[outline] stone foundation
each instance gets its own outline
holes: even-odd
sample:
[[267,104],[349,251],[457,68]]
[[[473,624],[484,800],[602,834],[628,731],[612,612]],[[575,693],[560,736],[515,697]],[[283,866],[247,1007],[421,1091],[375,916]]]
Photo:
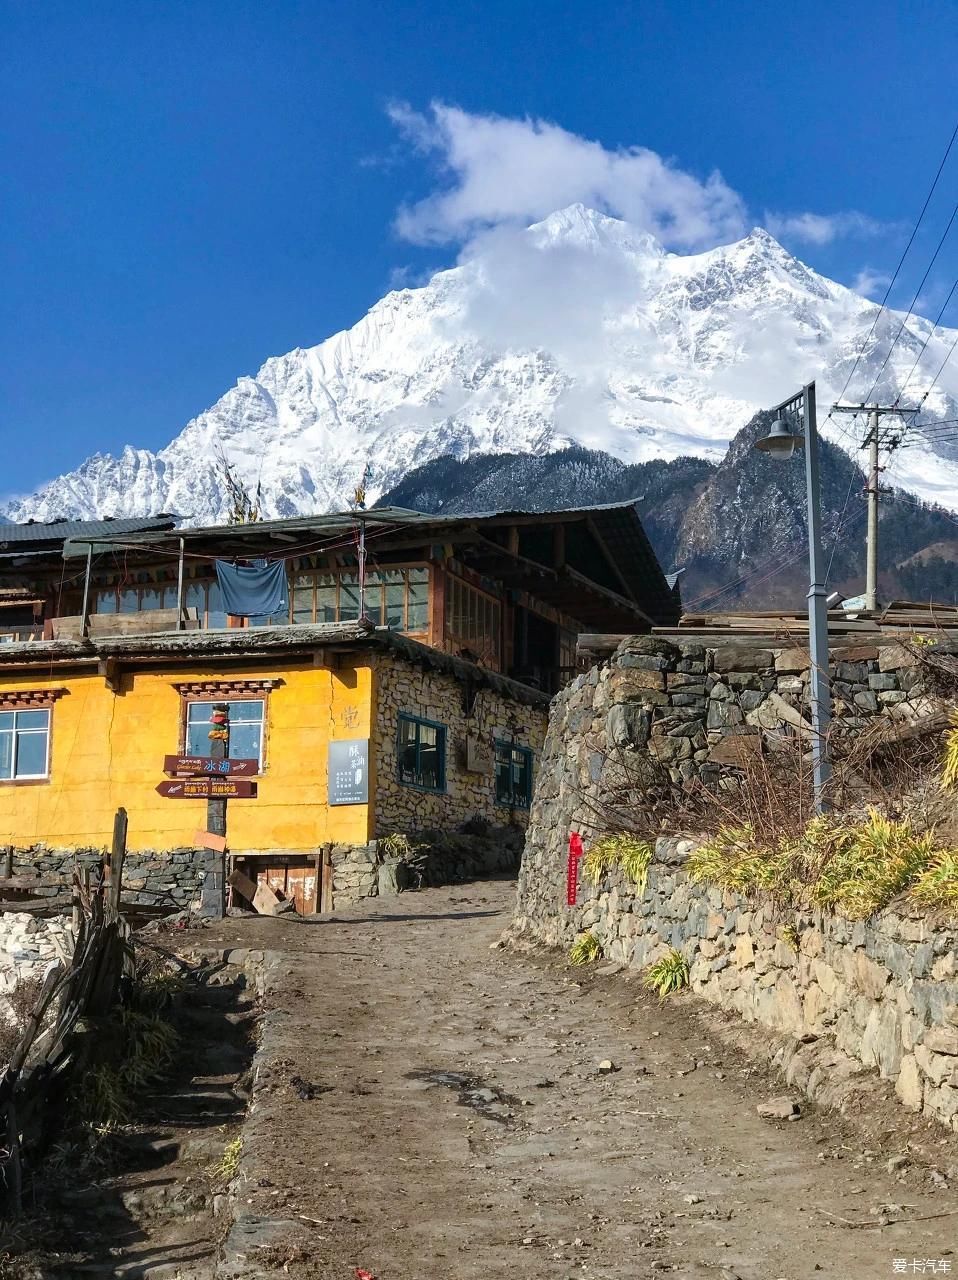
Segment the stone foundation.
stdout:
[[[126,853],[123,869],[123,900],[146,906],[168,906],[171,912],[185,910],[200,911],[204,882],[217,869],[219,856],[208,850],[183,848],[165,852]],[[38,889],[33,896],[52,896],[69,891],[75,865],[98,867],[104,850],[88,848],[76,850],[53,849],[42,845],[14,849],[13,870],[16,876],[35,875],[39,878],[61,876],[62,888]]]

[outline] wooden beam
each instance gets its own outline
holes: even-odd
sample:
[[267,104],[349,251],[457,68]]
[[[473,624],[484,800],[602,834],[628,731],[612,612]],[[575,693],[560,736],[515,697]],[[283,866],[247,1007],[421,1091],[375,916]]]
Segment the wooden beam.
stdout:
[[586,526],[599,548],[607,564],[622,588],[626,598],[631,599],[631,588],[620,570],[619,566],[596,527],[591,517],[587,517]]
[[553,567],[558,570],[565,566],[566,552],[565,536],[566,526],[564,522],[556,522],[552,528],[553,558]]
[[121,693],[122,675],[119,660],[112,657],[99,659],[98,666],[98,674],[103,677],[106,687],[115,693]]
[[614,652],[618,647],[631,633],[622,634],[610,633],[580,633],[577,638],[576,647],[577,653],[603,654]]

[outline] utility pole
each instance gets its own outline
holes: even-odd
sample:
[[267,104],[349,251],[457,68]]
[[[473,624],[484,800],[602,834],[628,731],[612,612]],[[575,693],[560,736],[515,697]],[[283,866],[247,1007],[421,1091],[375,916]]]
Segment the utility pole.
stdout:
[[867,483],[864,491],[867,498],[866,564],[866,581],[864,597],[864,610],[875,613],[878,608],[878,528],[881,466],[880,461],[880,450],[893,451],[901,441],[903,429],[901,424],[882,425],[885,418],[911,419],[920,411],[916,408],[904,408],[898,405],[885,406],[845,405],[836,404],[831,408],[833,413],[867,414],[867,431],[861,447],[869,450]]
[[869,463],[867,495],[866,573],[865,610],[872,612],[877,611],[878,527],[879,481],[879,444],[878,427],[880,419],[877,406],[873,406],[869,414],[869,421],[867,441],[869,448]]

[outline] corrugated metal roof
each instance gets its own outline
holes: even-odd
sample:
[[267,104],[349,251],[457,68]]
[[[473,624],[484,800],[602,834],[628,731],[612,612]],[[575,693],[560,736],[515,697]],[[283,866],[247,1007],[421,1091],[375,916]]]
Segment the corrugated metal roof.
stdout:
[[175,517],[168,514],[145,518],[124,518],[82,521],[70,520],[13,524],[0,524],[0,547],[15,543],[29,544],[62,542],[68,539],[98,539],[105,535],[117,536],[124,534],[171,530],[175,527]]

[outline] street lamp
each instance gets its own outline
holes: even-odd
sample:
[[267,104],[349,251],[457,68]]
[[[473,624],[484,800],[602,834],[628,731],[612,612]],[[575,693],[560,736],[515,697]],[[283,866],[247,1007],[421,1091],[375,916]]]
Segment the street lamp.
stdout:
[[[831,714],[828,642],[827,604],[822,550],[819,451],[816,417],[815,384],[811,381],[802,391],[772,410],[776,415],[768,435],[755,443],[756,448],[774,458],[789,458],[803,441],[806,466],[810,585],[807,595],[809,625],[813,779],[815,812],[821,814],[828,808],[827,790],[831,775],[827,737]],[[804,423],[804,434],[791,428],[790,421],[797,418]]]

